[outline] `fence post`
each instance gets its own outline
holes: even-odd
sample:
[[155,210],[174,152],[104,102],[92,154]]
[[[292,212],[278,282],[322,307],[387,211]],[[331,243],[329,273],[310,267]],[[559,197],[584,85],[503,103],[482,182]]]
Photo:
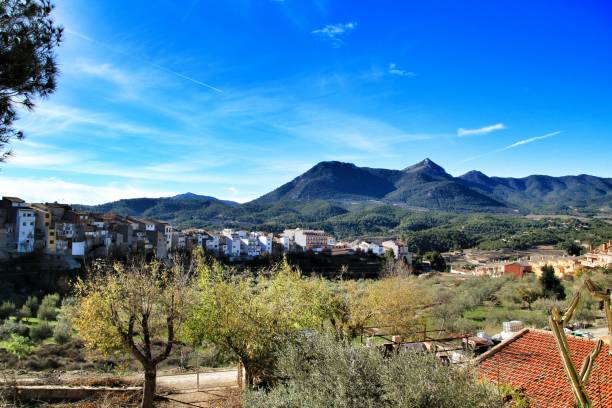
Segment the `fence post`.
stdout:
[[197,349],[197,348],[194,347],[194,350],[196,354],[196,378],[197,390],[199,393],[200,389],[200,377],[199,379],[200,370],[199,353]]

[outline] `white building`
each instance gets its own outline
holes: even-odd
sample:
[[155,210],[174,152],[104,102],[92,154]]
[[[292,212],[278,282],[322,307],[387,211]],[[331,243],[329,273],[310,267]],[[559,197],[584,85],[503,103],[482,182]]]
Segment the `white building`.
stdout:
[[385,250],[392,250],[394,254],[396,260],[402,259],[411,265],[412,261],[412,255],[404,244],[400,242],[392,240],[382,242],[382,246]]
[[206,239],[206,251],[211,252],[215,254],[219,254],[220,246],[221,245],[220,241],[220,237],[216,235],[211,236],[207,241]]
[[35,210],[28,207],[23,207],[16,210],[16,226],[15,230],[17,246],[17,252],[22,253],[28,253],[34,251],[35,216]]
[[378,256],[383,256],[385,252],[385,248],[382,246],[372,242],[363,241],[359,244],[358,248],[362,250],[364,252],[368,253],[368,252]]
[[272,251],[274,238],[273,234],[264,235],[262,234],[258,236],[258,239],[262,247],[262,252],[264,252],[271,255]]
[[303,230],[300,228],[295,229],[290,229],[284,230],[282,237],[288,239],[288,245],[287,245],[289,251],[294,243],[304,251],[308,251],[319,252],[329,247],[329,242],[328,244],[329,236],[323,230]]

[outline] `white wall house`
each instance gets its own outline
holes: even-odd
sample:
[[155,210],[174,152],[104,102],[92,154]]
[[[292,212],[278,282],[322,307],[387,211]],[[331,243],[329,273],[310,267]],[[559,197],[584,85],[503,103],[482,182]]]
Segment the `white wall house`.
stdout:
[[15,231],[17,247],[17,252],[22,253],[28,253],[34,250],[35,215],[35,210],[28,208],[18,208],[16,211],[16,224]]

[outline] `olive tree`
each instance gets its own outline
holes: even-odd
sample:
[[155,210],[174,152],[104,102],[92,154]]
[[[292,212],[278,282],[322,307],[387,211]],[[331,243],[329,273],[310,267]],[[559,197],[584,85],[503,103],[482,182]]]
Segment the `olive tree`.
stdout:
[[332,337],[310,334],[301,336],[281,349],[277,354],[278,362],[275,367],[276,376],[280,379],[279,384],[271,389],[247,392],[245,396],[244,406],[256,408],[331,407],[345,408],[354,407],[395,407],[418,408],[430,407],[443,408],[460,407],[489,408],[502,406],[502,397],[492,385],[479,381],[473,368],[444,365],[435,355],[413,352],[405,352],[385,356],[377,348],[355,347],[349,343],[335,341]]
[[155,394],[157,366],[170,355],[178,333],[184,321],[192,294],[190,288],[191,269],[178,260],[169,267],[158,261],[147,262],[140,261],[127,264],[117,263],[110,264],[104,262],[93,265],[89,278],[77,282],[73,322],[78,334],[84,341],[87,346],[105,353],[124,352],[128,353],[141,364],[144,371],[144,384],[141,407],[146,408],[152,407]]
[[258,274],[247,273],[239,274],[214,260],[209,262],[203,258],[202,253],[196,253],[196,262],[199,275],[198,299],[185,330],[193,341],[207,341],[237,356],[245,369],[245,382],[247,386],[253,386],[257,380],[264,380],[272,363],[272,352],[287,339],[305,330],[319,329],[329,321],[331,296],[326,283],[322,279],[302,277],[299,271],[284,262],[268,271],[262,271]]

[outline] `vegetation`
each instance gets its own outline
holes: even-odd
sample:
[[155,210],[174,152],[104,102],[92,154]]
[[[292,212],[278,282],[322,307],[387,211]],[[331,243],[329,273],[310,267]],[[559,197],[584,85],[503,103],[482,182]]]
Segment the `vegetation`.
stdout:
[[145,376],[142,401],[142,408],[152,408],[156,387],[157,365],[169,357],[188,310],[188,302],[191,298],[190,285],[191,269],[176,261],[171,269],[156,260],[150,263],[136,262],[129,265],[100,263],[95,265],[88,280],[78,282],[76,288],[76,300],[74,324],[79,336],[83,339],[88,347],[94,348],[104,353],[120,352],[129,354],[142,365]]
[[355,347],[327,336],[303,335],[280,350],[277,354],[275,373],[279,384],[268,391],[252,392],[246,395],[245,405],[253,408],[262,407],[270,408],[279,407],[385,407],[489,407],[502,406],[501,399],[493,387],[477,381],[473,370],[444,365],[433,355],[411,352],[396,354],[386,357],[376,348]]
[[56,25],[51,17],[53,6],[49,0],[1,0],[0,5],[0,161],[4,161],[11,152],[6,150],[6,146],[13,138],[20,139],[25,135],[13,127],[19,108],[34,109],[34,99],[38,97],[46,97],[55,91],[58,70],[54,52],[62,37],[62,28]]
[[566,298],[565,290],[559,279],[555,274],[554,268],[550,265],[546,265],[541,268],[542,274],[540,278],[540,282],[542,286],[542,290],[544,295],[548,297],[554,297],[557,299],[562,300]]
[[285,262],[264,274],[255,275],[248,273],[238,275],[215,261],[207,262],[200,253],[195,257],[199,274],[198,301],[186,327],[189,337],[196,342],[208,341],[236,355],[245,368],[247,385],[252,386],[269,375],[270,359],[272,353],[280,343],[306,329],[318,328],[333,315],[329,307],[331,295],[325,282],[321,279],[301,277],[299,271],[292,268]]
[[[447,395],[454,395],[460,403],[471,404],[472,398],[495,405],[510,400],[515,407],[529,404],[518,390],[504,389],[500,392],[474,380],[472,372],[442,366],[433,356],[408,353],[383,357],[377,349],[358,346],[363,337],[373,333],[398,334],[407,340],[421,340],[424,330],[441,330],[452,333],[486,329],[488,333],[499,331],[502,321],[518,319],[531,326],[545,329],[549,310],[568,308],[569,300],[557,297],[562,289],[569,299],[581,289],[582,300],[574,311],[575,321],[590,324],[602,317],[599,299],[582,289],[587,278],[593,287],[612,287],[612,272],[607,270],[579,270],[573,281],[559,281],[527,275],[523,278],[462,277],[437,273],[416,277],[389,253],[382,260],[389,272],[382,279],[344,279],[351,275],[349,266],[332,279],[304,275],[286,261],[260,269],[240,271],[206,258],[199,250],[188,267],[180,261],[169,267],[159,263],[95,264],[87,281],[80,281],[76,287],[76,298],[65,297],[60,304],[58,295],[46,295],[40,303],[39,309],[52,308],[54,320],[47,321],[33,317],[18,318],[20,309],[33,307],[38,299],[22,297],[21,303],[6,305],[11,314],[0,327],[0,362],[14,368],[44,370],[70,367],[100,369],[118,364],[128,366],[130,354],[134,369],[139,363],[150,383],[143,392],[143,402],[148,403],[147,393],[154,392],[158,365],[167,358],[173,366],[188,367],[191,363],[183,358],[186,344],[199,348],[207,365],[216,366],[241,361],[246,371],[246,383],[252,391],[245,395],[246,406],[294,406],[304,400],[311,406],[347,406],[353,403],[369,406],[451,406]],[[80,341],[73,337],[73,324],[78,336],[89,348],[103,352],[102,361],[85,361]],[[181,347],[180,356],[169,354]]]

